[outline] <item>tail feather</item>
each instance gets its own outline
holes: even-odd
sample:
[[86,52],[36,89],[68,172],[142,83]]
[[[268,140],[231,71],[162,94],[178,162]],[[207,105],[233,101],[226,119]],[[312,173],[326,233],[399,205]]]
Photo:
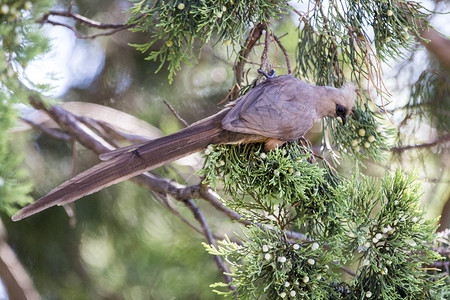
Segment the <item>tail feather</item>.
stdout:
[[123,153],[97,165],[79,174],[73,178],[63,183],[51,191],[45,196],[20,210],[12,217],[13,221],[18,221],[55,205],[64,205],[74,201],[82,197],[93,193],[112,185],[136,176],[175,160],[206,148],[209,144],[220,142],[223,137],[224,130],[221,127],[221,121],[227,111],[222,111],[211,117],[198,122],[182,130],[171,135],[154,140],[140,146],[132,151]]

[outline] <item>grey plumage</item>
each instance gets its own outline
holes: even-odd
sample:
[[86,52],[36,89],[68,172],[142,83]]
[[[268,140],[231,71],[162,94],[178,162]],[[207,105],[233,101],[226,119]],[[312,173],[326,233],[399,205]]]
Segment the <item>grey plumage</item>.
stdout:
[[231,144],[261,142],[266,143],[266,149],[270,150],[288,141],[297,140],[309,131],[316,121],[326,116],[340,117],[345,118],[351,110],[356,96],[355,87],[350,84],[340,89],[310,85],[290,75],[286,75],[267,79],[228,107],[213,116],[203,119],[176,133],[133,147],[129,147],[103,155],[101,159],[109,159],[81,173],[60,185],[35,202],[23,208],[12,218],[15,222],[55,205],[63,205],[117,183],[133,177],[195,152],[200,151],[210,144]]

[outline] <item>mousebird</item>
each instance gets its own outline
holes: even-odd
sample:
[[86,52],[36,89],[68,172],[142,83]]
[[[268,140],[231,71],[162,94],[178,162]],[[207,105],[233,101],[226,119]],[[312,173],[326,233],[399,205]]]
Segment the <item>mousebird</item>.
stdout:
[[167,163],[201,150],[212,144],[230,144],[265,143],[265,150],[271,150],[289,141],[296,141],[305,135],[312,127],[315,122],[324,117],[340,117],[345,125],[346,118],[353,106],[356,95],[356,87],[352,84],[346,84],[341,89],[325,86],[317,86],[306,83],[291,75],[283,75],[274,77],[265,75],[269,77],[241,97],[216,114],[201,120],[175,133],[135,146],[120,148],[100,156],[104,161],[81,173],[52,190],[45,196],[18,211],[12,218],[15,222],[55,205],[65,205],[82,197],[161,166]]

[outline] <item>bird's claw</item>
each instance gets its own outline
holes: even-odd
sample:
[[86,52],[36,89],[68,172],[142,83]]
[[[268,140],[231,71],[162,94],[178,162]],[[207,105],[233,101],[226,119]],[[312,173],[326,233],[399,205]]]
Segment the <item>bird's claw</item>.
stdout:
[[261,74],[263,74],[267,79],[274,78],[276,74],[275,75],[275,70],[272,69],[269,73],[267,73],[263,70],[261,69],[256,70]]

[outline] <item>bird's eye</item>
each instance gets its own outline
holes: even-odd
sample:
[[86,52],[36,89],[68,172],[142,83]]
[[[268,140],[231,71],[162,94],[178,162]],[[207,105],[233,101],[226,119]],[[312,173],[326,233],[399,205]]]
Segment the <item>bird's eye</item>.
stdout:
[[346,114],[347,110],[345,107],[339,104],[337,104],[336,107],[336,112],[337,116],[344,116]]

